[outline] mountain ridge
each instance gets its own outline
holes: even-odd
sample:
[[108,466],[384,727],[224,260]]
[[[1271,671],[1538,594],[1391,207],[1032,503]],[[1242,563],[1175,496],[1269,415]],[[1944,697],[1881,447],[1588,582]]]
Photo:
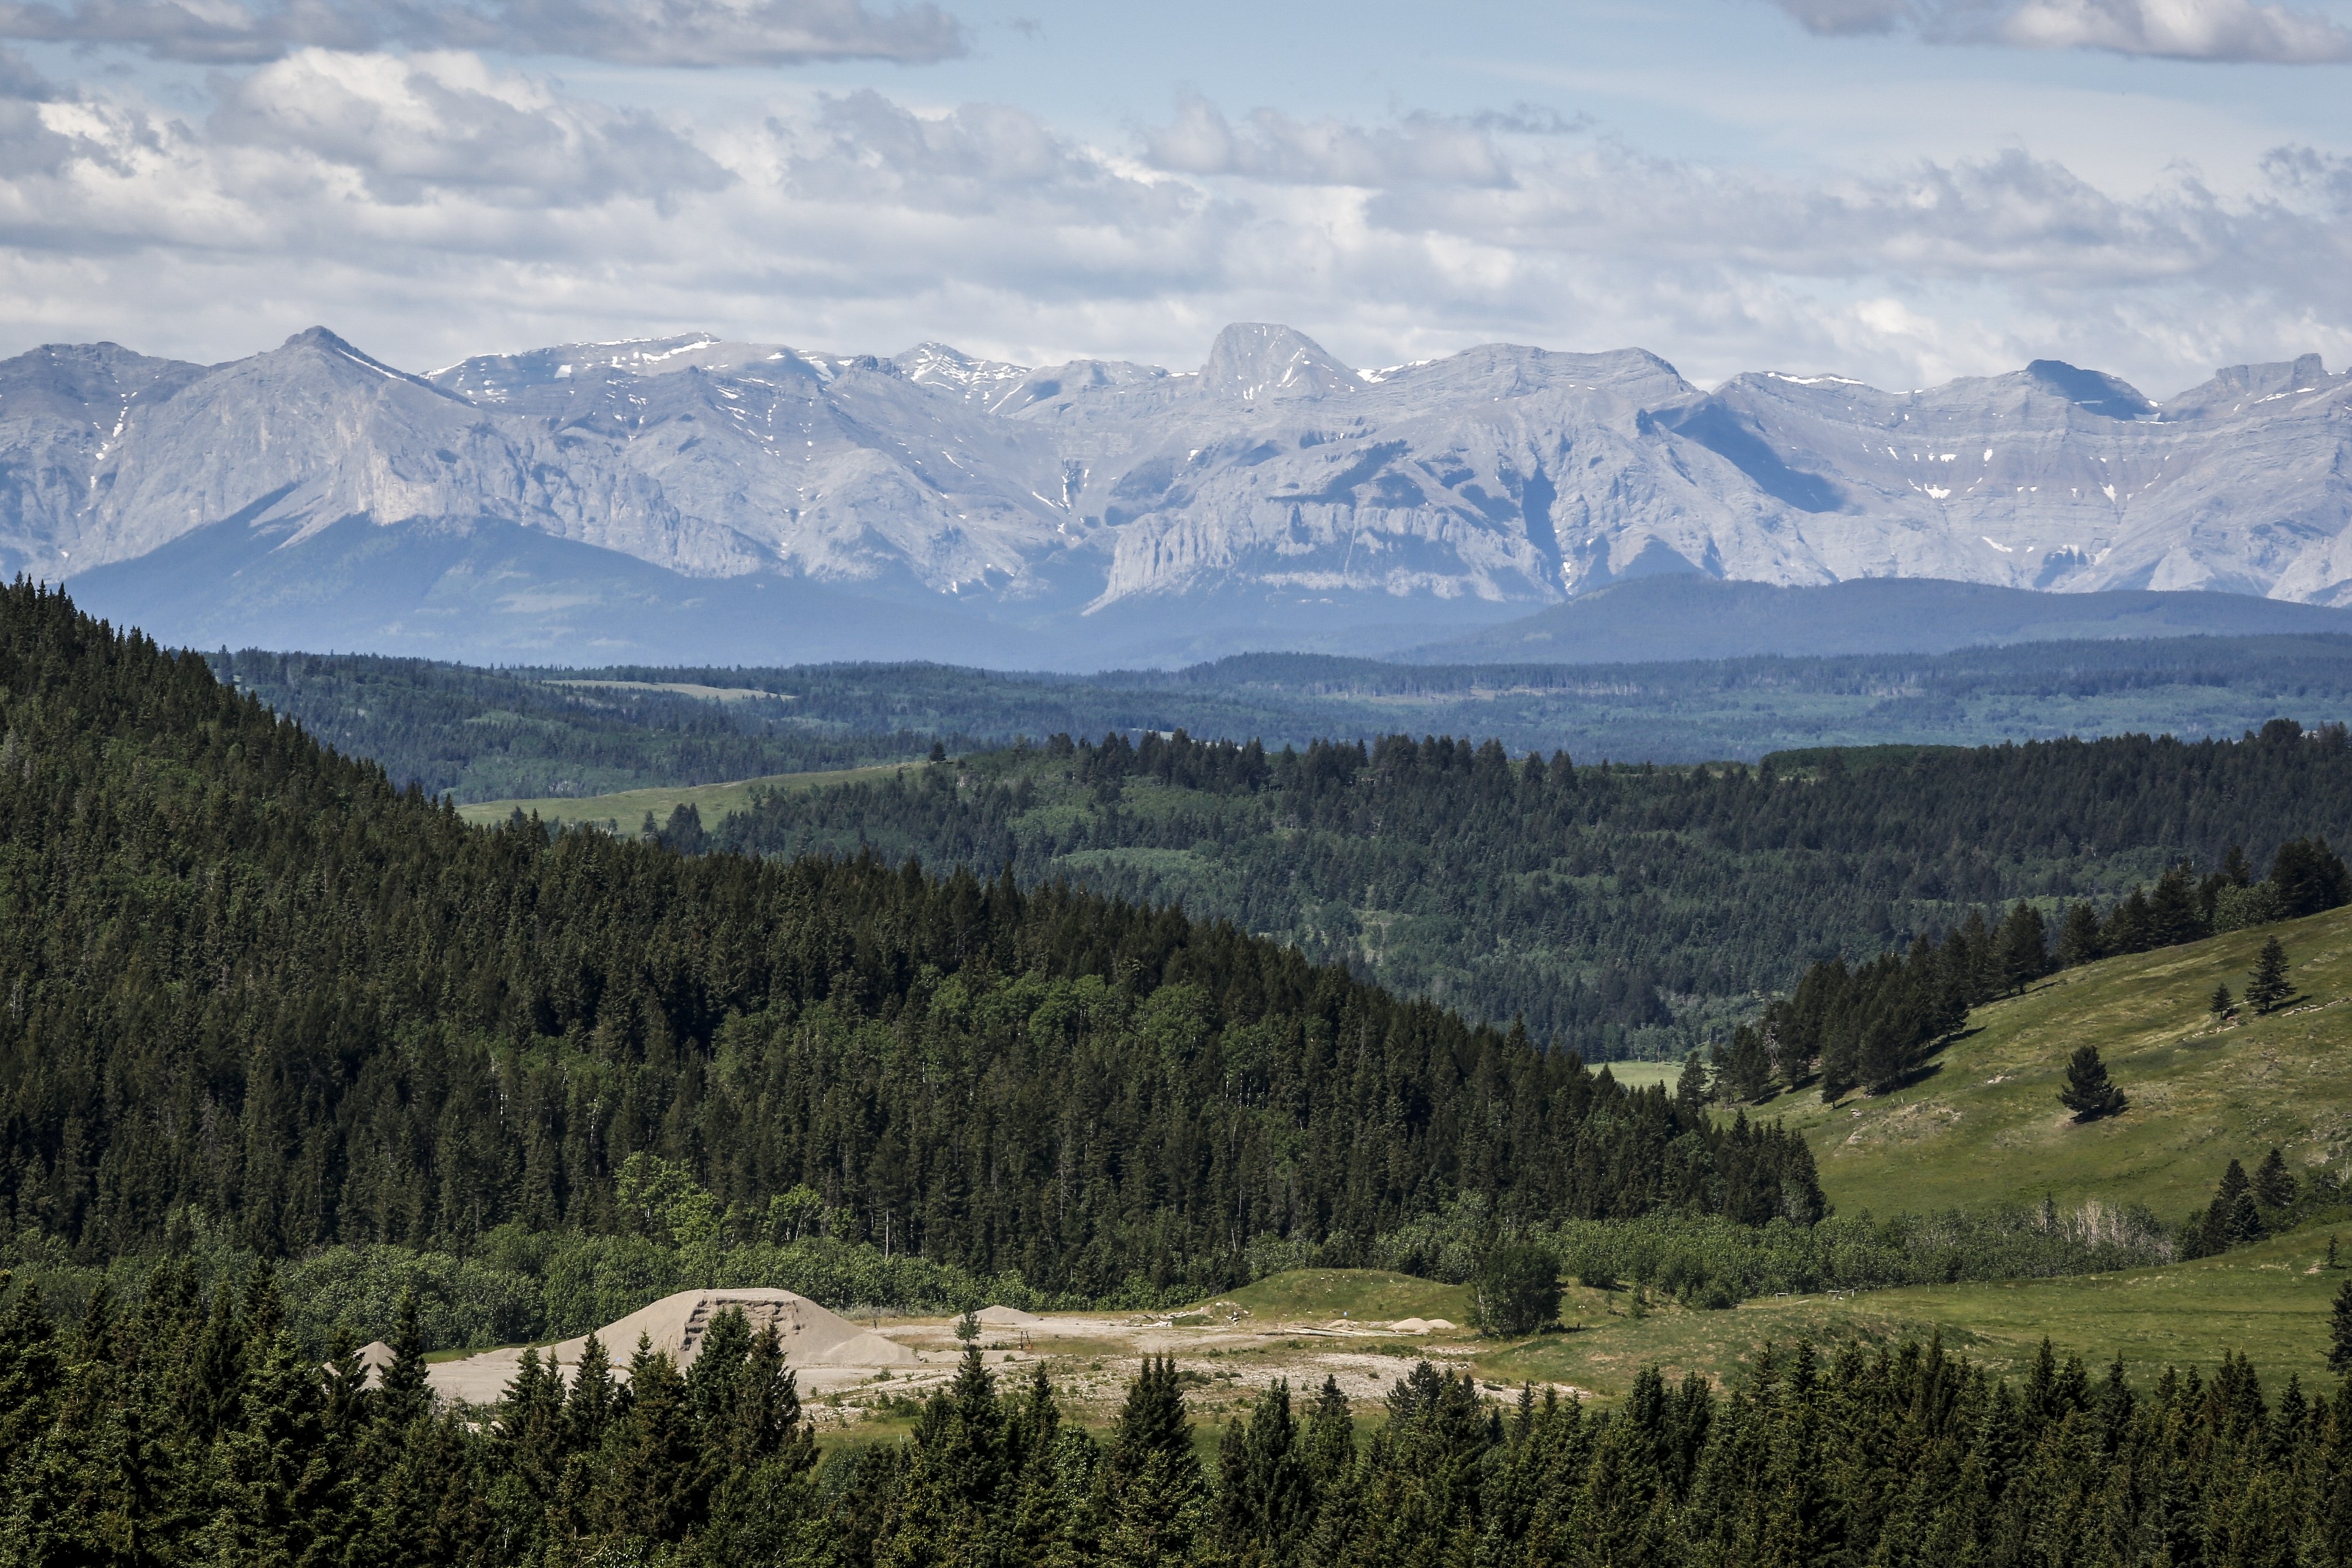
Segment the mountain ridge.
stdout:
[[[898,356],[826,355],[699,334],[477,356],[422,376],[398,371],[320,326],[263,353],[207,367],[139,356],[116,345],[50,345],[0,363],[0,567],[49,579],[125,566],[207,526],[257,529],[296,555],[350,519],[420,537],[516,527],[626,558],[690,583],[791,581],[811,605],[836,595],[957,610],[1055,658],[1192,657],[1399,627],[1391,647],[1441,640],[1647,575],[1690,575],[1794,587],[1871,578],[1929,578],[2062,592],[2215,590],[2304,604],[2352,605],[2352,375],[2329,375],[2318,357],[2231,368],[2160,405],[2106,374],[2040,359],[2020,371],[1895,394],[1844,378],[1752,372],[1703,391],[1646,350],[1580,353],[1495,343],[1416,364],[1357,371],[1291,327],[1239,322],[1222,331],[1196,373],[1092,359],[1027,368],[926,342]],[[529,620],[538,592],[526,572],[484,614]],[[873,653],[898,652],[888,616],[868,617]],[[388,624],[409,607],[385,599],[359,618]]]

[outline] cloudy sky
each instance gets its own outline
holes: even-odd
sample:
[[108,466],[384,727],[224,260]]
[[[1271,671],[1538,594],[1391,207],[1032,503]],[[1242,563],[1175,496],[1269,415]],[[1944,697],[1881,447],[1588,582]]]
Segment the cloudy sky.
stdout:
[[1395,364],[1500,338],[1573,350],[1646,346],[1705,384],[1747,368],[1840,373],[1903,387],[2053,356],[2120,372],[2162,397],[2223,364],[2318,352],[2341,369],[2352,348],[2352,0],[1199,0],[1151,6],[1086,0],[0,0],[0,353],[94,337],[201,361],[242,356],[320,321],[394,363],[429,369],[472,353],[698,330],[824,351],[891,353],[927,338],[1032,364],[1090,353],[1192,367],[1227,320],[1286,321],[1359,365]]

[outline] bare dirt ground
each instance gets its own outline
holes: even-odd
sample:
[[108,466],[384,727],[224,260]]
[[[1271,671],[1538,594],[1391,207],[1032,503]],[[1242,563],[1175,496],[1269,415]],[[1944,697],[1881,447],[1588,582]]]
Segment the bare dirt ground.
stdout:
[[[1231,1418],[1277,1380],[1286,1381],[1297,1400],[1311,1399],[1328,1377],[1360,1412],[1375,1405],[1422,1359],[1467,1372],[1478,1348],[1468,1331],[1444,1318],[1371,1321],[1344,1318],[1262,1316],[1226,1301],[1182,1315],[1027,1314],[999,1308],[982,1313],[978,1345],[1003,1389],[1024,1384],[1041,1362],[1066,1415],[1092,1427],[1109,1424],[1147,1356],[1176,1359],[1195,1419]],[[852,1379],[818,1368],[802,1376],[804,1409],[819,1428],[849,1428],[911,1415],[906,1401],[919,1401],[953,1376],[965,1347],[955,1338],[955,1319],[882,1320],[878,1332],[917,1352],[918,1369],[887,1369]],[[1487,1389],[1490,1397],[1517,1396],[1498,1384]]]

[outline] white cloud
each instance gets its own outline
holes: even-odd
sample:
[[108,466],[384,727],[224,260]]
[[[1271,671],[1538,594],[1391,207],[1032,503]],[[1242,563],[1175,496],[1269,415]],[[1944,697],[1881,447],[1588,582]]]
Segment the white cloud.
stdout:
[[[1182,101],[1173,122],[1144,132],[1145,156],[1155,167],[1198,175],[1236,174],[1275,183],[1363,186],[1423,184],[1502,186],[1510,183],[1506,162],[1491,133],[1496,125],[1425,114],[1408,115],[1388,125],[1365,128],[1333,120],[1300,121],[1272,109],[1259,109],[1237,130],[1214,106],[1197,97]],[[1520,121],[1504,122],[1504,128],[1520,131],[1538,128]]]
[[161,59],[215,64],[258,64],[309,47],[356,51],[388,47],[493,49],[524,55],[559,55],[648,66],[789,65],[827,60],[877,59],[923,64],[963,55],[969,48],[961,25],[934,5],[918,2],[885,15],[869,11],[857,0],[286,0],[273,7],[232,0],[73,0],[69,6],[37,0],[0,2],[0,37],[126,47]]
[[451,191],[499,205],[572,207],[640,197],[667,205],[681,194],[719,189],[730,181],[728,174],[684,136],[644,115],[561,97],[530,79],[493,73],[473,54],[446,52],[404,57],[306,49],[224,86],[220,105],[207,125],[213,148],[249,160],[247,179],[262,163],[272,166],[268,180],[280,188],[308,179],[322,194],[355,181],[373,202],[410,206]]
[[1908,29],[1929,42],[2001,45],[2040,49],[2084,48],[2137,56],[2212,61],[2311,64],[2352,60],[2352,32],[2325,15],[2256,0],[1774,0],[1808,30],[1825,35],[1879,34]]
[[1537,120],[1441,120],[1407,114],[1368,125],[1224,114],[1196,102],[1125,147],[1092,144],[1023,110],[982,104],[919,111],[872,91],[804,99],[743,120],[699,123],[622,111],[456,52],[403,57],[305,50],[217,86],[215,111],[191,121],[86,91],[0,101],[0,279],[19,339],[108,336],[147,351],[218,359],[321,320],[396,363],[431,365],[488,349],[699,327],[819,348],[883,352],[928,337],[1036,363],[1091,353],[1190,366],[1225,320],[1289,320],[1363,363],[1394,363],[1500,338],[1572,348],[1652,347],[1702,381],[1751,368],[1827,369],[1902,386],[2054,356],[2116,370],[2162,395],[2221,363],[2313,350],[2352,359],[2352,176],[2332,153],[2283,148],[2231,198],[2182,174],[2152,194],[2116,195],[2057,163],[2021,154],[1915,163],[1891,174],[1806,176],[1660,156]]

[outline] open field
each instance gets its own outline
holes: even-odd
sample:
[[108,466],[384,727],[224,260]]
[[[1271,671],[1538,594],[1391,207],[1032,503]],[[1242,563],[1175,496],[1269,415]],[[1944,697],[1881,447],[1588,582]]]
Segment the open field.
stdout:
[[[1882,1214],[2041,1200],[2048,1193],[2064,1206],[2087,1198],[2147,1205],[2169,1224],[2206,1204],[2231,1157],[2252,1166],[2275,1144],[2298,1173],[2344,1169],[2352,1151],[2352,907],[2064,972],[2021,995],[1977,1009],[1970,1026],[1913,1086],[1873,1100],[1853,1094],[1832,1108],[1810,1089],[1782,1097],[1760,1111],[1806,1130],[1827,1195],[1842,1209]],[[2287,950],[2300,996],[2280,1014],[2216,1027],[2206,1010],[2217,982],[2241,992],[2263,941],[2275,933]],[[2071,1051],[2094,1044],[2131,1103],[2123,1116],[2075,1127],[2055,1100]]]
[[[1810,1341],[1829,1354],[1851,1343],[1870,1351],[1941,1331],[1948,1348],[2005,1378],[2026,1375],[2044,1337],[2098,1369],[2120,1354],[2135,1382],[2152,1380],[2166,1365],[2210,1369],[2225,1352],[2244,1352],[2273,1391],[2294,1374],[2309,1389],[2335,1384],[2325,1363],[2329,1302],[2347,1273],[2323,1266],[2332,1226],[2319,1226],[2193,1263],[2076,1278],[1755,1300],[1721,1312],[1636,1303],[1633,1293],[1568,1287],[1561,1308],[1564,1330],[1509,1342],[1481,1339],[1468,1326],[1469,1289],[1381,1271],[1306,1269],[1281,1274],[1182,1312],[1163,1315],[1052,1314],[987,1331],[980,1341],[1006,1380],[1025,1379],[1040,1360],[1075,1420],[1107,1426],[1145,1354],[1171,1354],[1187,1372],[1188,1407],[1206,1435],[1229,1422],[1277,1377],[1303,1394],[1335,1376],[1360,1415],[1373,1413],[1385,1389],[1421,1358],[1475,1375],[1489,1398],[1509,1400],[1528,1382],[1606,1402],[1623,1395],[1643,1368],[1657,1363],[1672,1380],[1695,1372],[1719,1384],[1734,1378],[1765,1344]],[[923,1353],[920,1372],[827,1388],[811,1402],[818,1421],[857,1442],[903,1430],[917,1401],[945,1379],[957,1349],[950,1319],[888,1322],[882,1331]]]
[[1631,1089],[1663,1085],[1671,1094],[1681,1074],[1682,1067],[1678,1061],[1633,1061],[1629,1060],[1591,1064],[1597,1068],[1605,1067],[1618,1083]]
[[551,826],[564,824],[593,826],[628,836],[636,836],[647,811],[663,823],[678,805],[694,804],[706,826],[713,828],[730,813],[747,809],[757,792],[793,792],[880,778],[916,763],[888,763],[845,770],[779,774],[720,784],[644,788],[595,796],[493,800],[457,806],[461,818],[478,826],[502,821],[518,809]]
[[790,694],[775,692],[757,688],[723,687],[690,682],[653,682],[635,680],[580,679],[550,679],[543,683],[552,687],[601,690],[667,693],[720,702],[761,700],[790,701],[797,700]]
[[1572,1331],[1478,1354],[1480,1374],[1497,1382],[1567,1382],[1608,1396],[1624,1392],[1642,1367],[1656,1363],[1675,1377],[1693,1370],[1718,1380],[1732,1373],[1766,1342],[1885,1344],[1942,1330],[1948,1345],[2003,1376],[2028,1371],[2045,1335],[2062,1355],[2071,1352],[2100,1366],[2120,1354],[2137,1378],[2151,1375],[2166,1364],[2211,1366],[2225,1351],[2242,1352],[2274,1384],[2296,1374],[2308,1386],[2335,1381],[2326,1367],[2329,1303],[2347,1273],[2323,1268],[2330,1229],[2317,1226],[2195,1262],[2098,1275],[1750,1301],[1731,1311],[1692,1311],[1668,1306],[1633,1319],[1629,1294],[1570,1289],[1562,1316]]

